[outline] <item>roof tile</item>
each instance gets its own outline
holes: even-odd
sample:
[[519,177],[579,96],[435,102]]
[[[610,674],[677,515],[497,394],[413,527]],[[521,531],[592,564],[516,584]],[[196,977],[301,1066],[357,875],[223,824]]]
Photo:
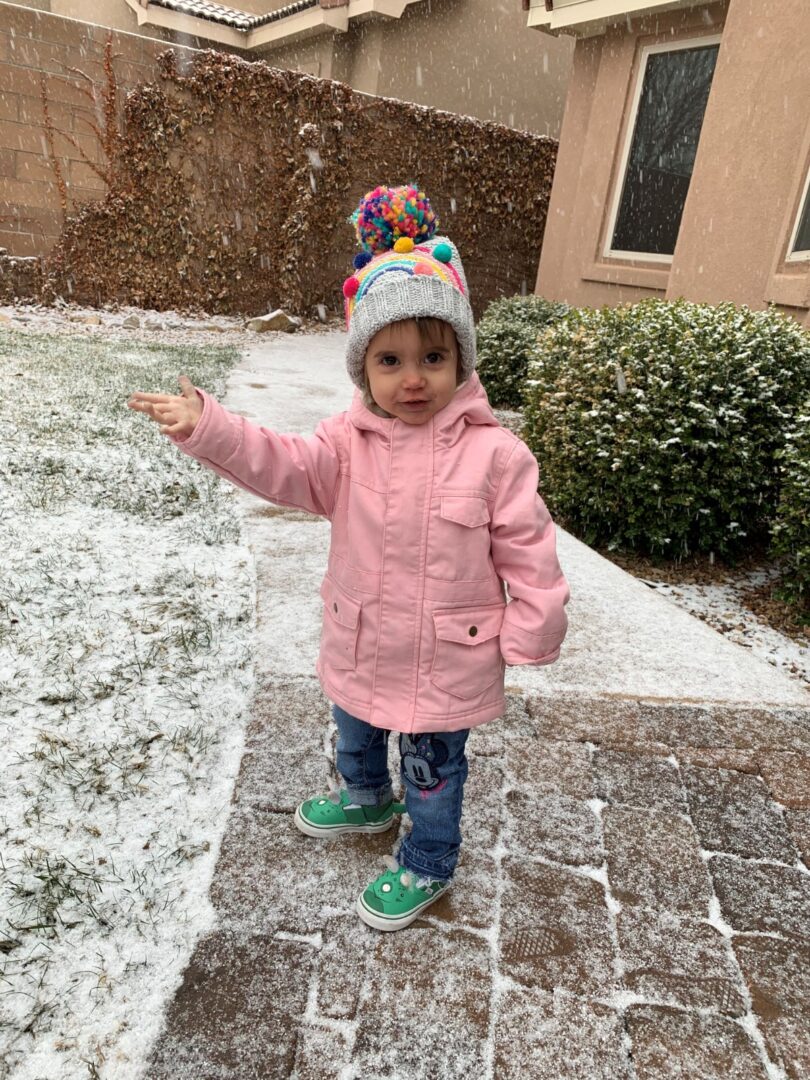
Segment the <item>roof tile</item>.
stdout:
[[224,24],[242,31],[248,31],[295,14],[318,5],[319,0],[297,0],[267,14],[256,15],[203,0],[149,0],[155,6]]

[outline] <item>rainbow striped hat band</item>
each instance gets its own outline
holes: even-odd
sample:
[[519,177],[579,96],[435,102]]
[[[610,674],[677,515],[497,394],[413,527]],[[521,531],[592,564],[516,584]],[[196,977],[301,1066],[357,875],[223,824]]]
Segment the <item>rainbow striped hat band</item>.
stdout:
[[348,332],[347,367],[353,382],[363,389],[365,354],[369,343],[376,333],[391,323],[410,318],[432,317],[444,320],[453,327],[459,344],[462,378],[468,378],[475,366],[475,328],[463,267],[456,248],[448,238],[435,235],[438,222],[424,193],[411,185],[395,188],[378,187],[366,195],[351,218],[362,250],[354,259],[354,273],[345,280],[343,287],[345,313]]

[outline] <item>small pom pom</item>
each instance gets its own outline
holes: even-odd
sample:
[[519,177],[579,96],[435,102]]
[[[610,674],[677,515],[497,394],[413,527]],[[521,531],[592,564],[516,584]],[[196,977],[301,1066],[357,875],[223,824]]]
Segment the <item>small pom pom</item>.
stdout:
[[414,247],[414,241],[409,237],[401,237],[394,242],[393,250],[396,252],[401,254],[413,252]]
[[432,254],[435,259],[443,263],[449,263],[452,258],[452,250],[449,244],[445,243],[441,243],[433,247]]
[[424,192],[412,186],[406,185],[394,188],[377,187],[363,198],[350,219],[355,228],[357,239],[364,251],[374,254],[392,250],[400,238],[418,239],[424,241],[432,238],[438,226],[438,220]]
[[414,275],[432,276],[434,272],[433,268],[429,265],[424,263],[417,263],[414,267]]
[[356,277],[352,276],[345,279],[343,286],[343,294],[346,299],[350,299],[358,293],[359,283]]
[[366,266],[371,260],[373,256],[368,252],[361,252],[354,256],[353,263],[355,269],[359,270]]

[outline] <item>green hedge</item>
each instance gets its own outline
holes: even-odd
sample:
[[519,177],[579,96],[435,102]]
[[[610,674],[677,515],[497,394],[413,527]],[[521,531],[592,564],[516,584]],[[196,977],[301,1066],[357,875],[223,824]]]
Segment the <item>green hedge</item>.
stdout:
[[716,305],[652,300],[615,308],[574,310],[546,329],[539,339],[525,385],[525,435],[541,466],[541,492],[560,520],[589,543],[678,557],[699,550],[732,556],[753,539],[766,539],[779,497],[778,456],[785,446],[785,432],[810,394],[810,337],[796,322],[773,310],[756,312],[727,303]]
[[787,560],[786,570],[781,583],[781,593],[785,598],[810,608],[810,398],[808,398],[799,414],[785,432],[785,444],[778,454],[781,488],[773,529],[773,550],[778,555],[785,556]]
[[477,370],[491,403],[497,407],[518,409],[522,404],[521,389],[526,376],[528,362],[535,348],[538,335],[547,325],[563,316],[569,309],[567,305],[548,301],[540,297],[532,295],[503,298],[495,301],[488,306],[479,323],[477,333]]

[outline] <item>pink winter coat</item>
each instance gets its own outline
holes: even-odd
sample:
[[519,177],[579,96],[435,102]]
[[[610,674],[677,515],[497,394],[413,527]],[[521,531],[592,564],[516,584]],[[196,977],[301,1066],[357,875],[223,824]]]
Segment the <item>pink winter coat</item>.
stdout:
[[475,373],[444,408],[422,426],[372,414],[357,391],[350,410],[322,421],[312,437],[278,434],[231,413],[203,390],[204,411],[191,437],[170,437],[183,451],[228,480],[269,501],[322,515],[331,521],[331,545],[327,571],[321,587],[324,609],[318,675],[326,695],[349,713],[378,727],[409,733],[469,728],[500,716],[504,710],[504,665],[545,665],[556,660],[568,625],[564,609],[570,593],[556,556],[555,527],[537,489],[539,468],[525,444],[497,423]]

